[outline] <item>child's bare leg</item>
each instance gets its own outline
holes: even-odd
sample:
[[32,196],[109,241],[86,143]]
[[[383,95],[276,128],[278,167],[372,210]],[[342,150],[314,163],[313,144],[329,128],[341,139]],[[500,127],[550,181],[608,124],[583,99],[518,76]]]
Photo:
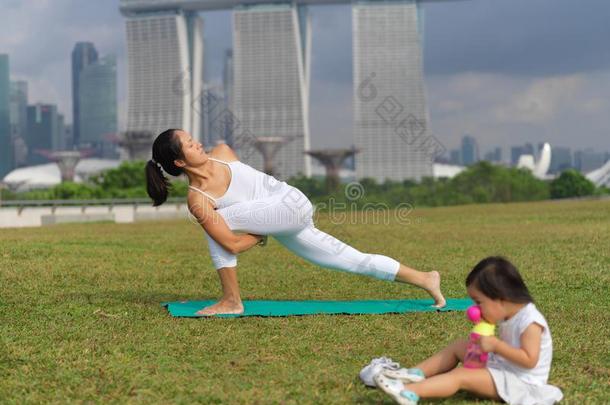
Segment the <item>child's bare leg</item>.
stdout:
[[405,385],[405,389],[414,392],[422,398],[443,398],[451,396],[461,389],[472,393],[478,396],[493,399],[499,399],[493,380],[490,373],[486,368],[478,369],[473,369],[457,368],[447,373],[437,375],[417,383]]
[[455,368],[459,362],[463,361],[467,344],[467,340],[457,340],[452,343],[439,352],[435,354],[414,367],[421,369],[426,377],[431,377],[451,370]]

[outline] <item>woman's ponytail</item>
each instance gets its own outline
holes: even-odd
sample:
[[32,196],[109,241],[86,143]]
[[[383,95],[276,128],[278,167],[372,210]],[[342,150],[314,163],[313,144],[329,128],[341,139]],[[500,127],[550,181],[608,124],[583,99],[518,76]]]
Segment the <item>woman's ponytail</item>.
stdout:
[[184,159],[181,142],[177,134],[180,129],[168,129],[157,136],[153,143],[152,152],[152,159],[147,162],[145,172],[146,170],[147,190],[148,194],[153,201],[153,206],[158,206],[162,204],[167,200],[168,194],[171,188],[171,184],[168,178],[164,176],[163,171],[173,176],[179,176],[183,173],[183,169],[175,165],[175,159]]
[[152,160],[148,160],[146,167],[147,193],[153,201],[153,206],[158,206],[164,203],[167,199],[167,198],[171,184],[168,179],[163,175],[161,167],[157,163]]

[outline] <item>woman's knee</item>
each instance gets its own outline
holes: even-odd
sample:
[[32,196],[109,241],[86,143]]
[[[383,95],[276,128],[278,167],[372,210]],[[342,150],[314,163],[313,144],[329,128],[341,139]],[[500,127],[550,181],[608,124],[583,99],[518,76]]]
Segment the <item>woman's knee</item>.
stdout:
[[210,235],[206,233],[206,237],[208,241],[209,252],[212,262],[214,266],[217,270],[224,267],[235,267],[237,264],[237,256],[229,252],[225,249],[213,239]]
[[237,266],[237,258],[234,256],[230,257],[227,255],[211,255],[211,258],[214,266],[216,270],[219,270],[226,267],[229,268],[233,268]]

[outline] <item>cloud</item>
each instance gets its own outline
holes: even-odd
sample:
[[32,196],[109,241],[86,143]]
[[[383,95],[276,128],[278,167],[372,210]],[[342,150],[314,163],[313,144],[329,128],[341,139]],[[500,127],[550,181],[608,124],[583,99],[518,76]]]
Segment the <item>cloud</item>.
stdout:
[[451,2],[425,3],[425,69],[428,74],[450,74],[469,71],[501,73],[523,76],[551,76],[610,69],[610,50],[605,39],[610,38],[610,25],[607,20],[610,13],[610,2],[603,0],[576,1],[570,0],[516,0],[506,1],[469,0]]
[[[431,116],[431,125],[436,135],[449,145],[455,145],[464,132],[469,132],[480,138],[483,145],[506,145],[549,138],[554,144],[595,146],[608,149],[609,121],[603,115],[610,110],[607,96],[610,92],[610,49],[607,44],[610,33],[610,2],[603,0],[576,2],[572,0],[515,0],[504,2],[484,0],[425,3],[425,69]],[[0,19],[0,52],[9,53],[12,77],[29,81],[30,102],[41,101],[58,104],[61,112],[71,121],[71,74],[70,57],[75,42],[86,40],[94,42],[100,54],[115,53],[117,57],[120,129],[124,126],[126,112],[127,74],[125,22],[118,9],[119,0],[89,1],[83,8],[83,0],[0,0],[3,4]],[[350,5],[310,6],[312,21],[312,61],[310,120],[313,147],[347,146],[353,141],[352,82],[352,14]],[[221,78],[224,50],[231,47],[231,11],[204,12],[206,78],[217,82]]]
[[513,95],[508,103],[497,107],[492,111],[499,123],[517,123],[550,124],[552,120],[555,120],[566,100],[570,100],[573,95],[580,93],[585,82],[585,78],[581,74],[546,78],[539,79],[534,81],[524,90],[519,93]]
[[450,148],[458,145],[462,136],[467,133],[475,136],[484,150],[497,146],[507,147],[524,143],[548,141],[555,146],[567,146],[576,149],[590,147],[606,150],[610,148],[610,117],[607,113],[609,104],[605,97],[610,91],[610,69],[604,71],[586,74],[570,74],[539,78],[470,72],[450,75],[432,75],[427,78],[427,85],[432,132]]

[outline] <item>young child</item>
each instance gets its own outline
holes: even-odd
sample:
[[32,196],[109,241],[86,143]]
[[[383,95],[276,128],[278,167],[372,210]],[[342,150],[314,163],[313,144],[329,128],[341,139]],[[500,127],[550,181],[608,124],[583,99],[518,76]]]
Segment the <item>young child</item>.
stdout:
[[552,404],[561,400],[563,396],[558,388],[547,384],[552,358],[552,342],[549,327],[543,315],[538,311],[528,290],[515,266],[502,257],[488,257],[477,264],[466,278],[467,293],[480,306],[483,318],[490,323],[499,325],[499,338],[481,336],[479,343],[482,349],[490,354],[486,368],[474,369],[456,367],[464,358],[467,341],[461,340],[454,342],[441,351],[411,369],[384,369],[374,377],[377,386],[393,397],[399,404],[412,405],[417,404],[420,398],[449,397],[461,389],[481,397],[502,400],[510,404]]

